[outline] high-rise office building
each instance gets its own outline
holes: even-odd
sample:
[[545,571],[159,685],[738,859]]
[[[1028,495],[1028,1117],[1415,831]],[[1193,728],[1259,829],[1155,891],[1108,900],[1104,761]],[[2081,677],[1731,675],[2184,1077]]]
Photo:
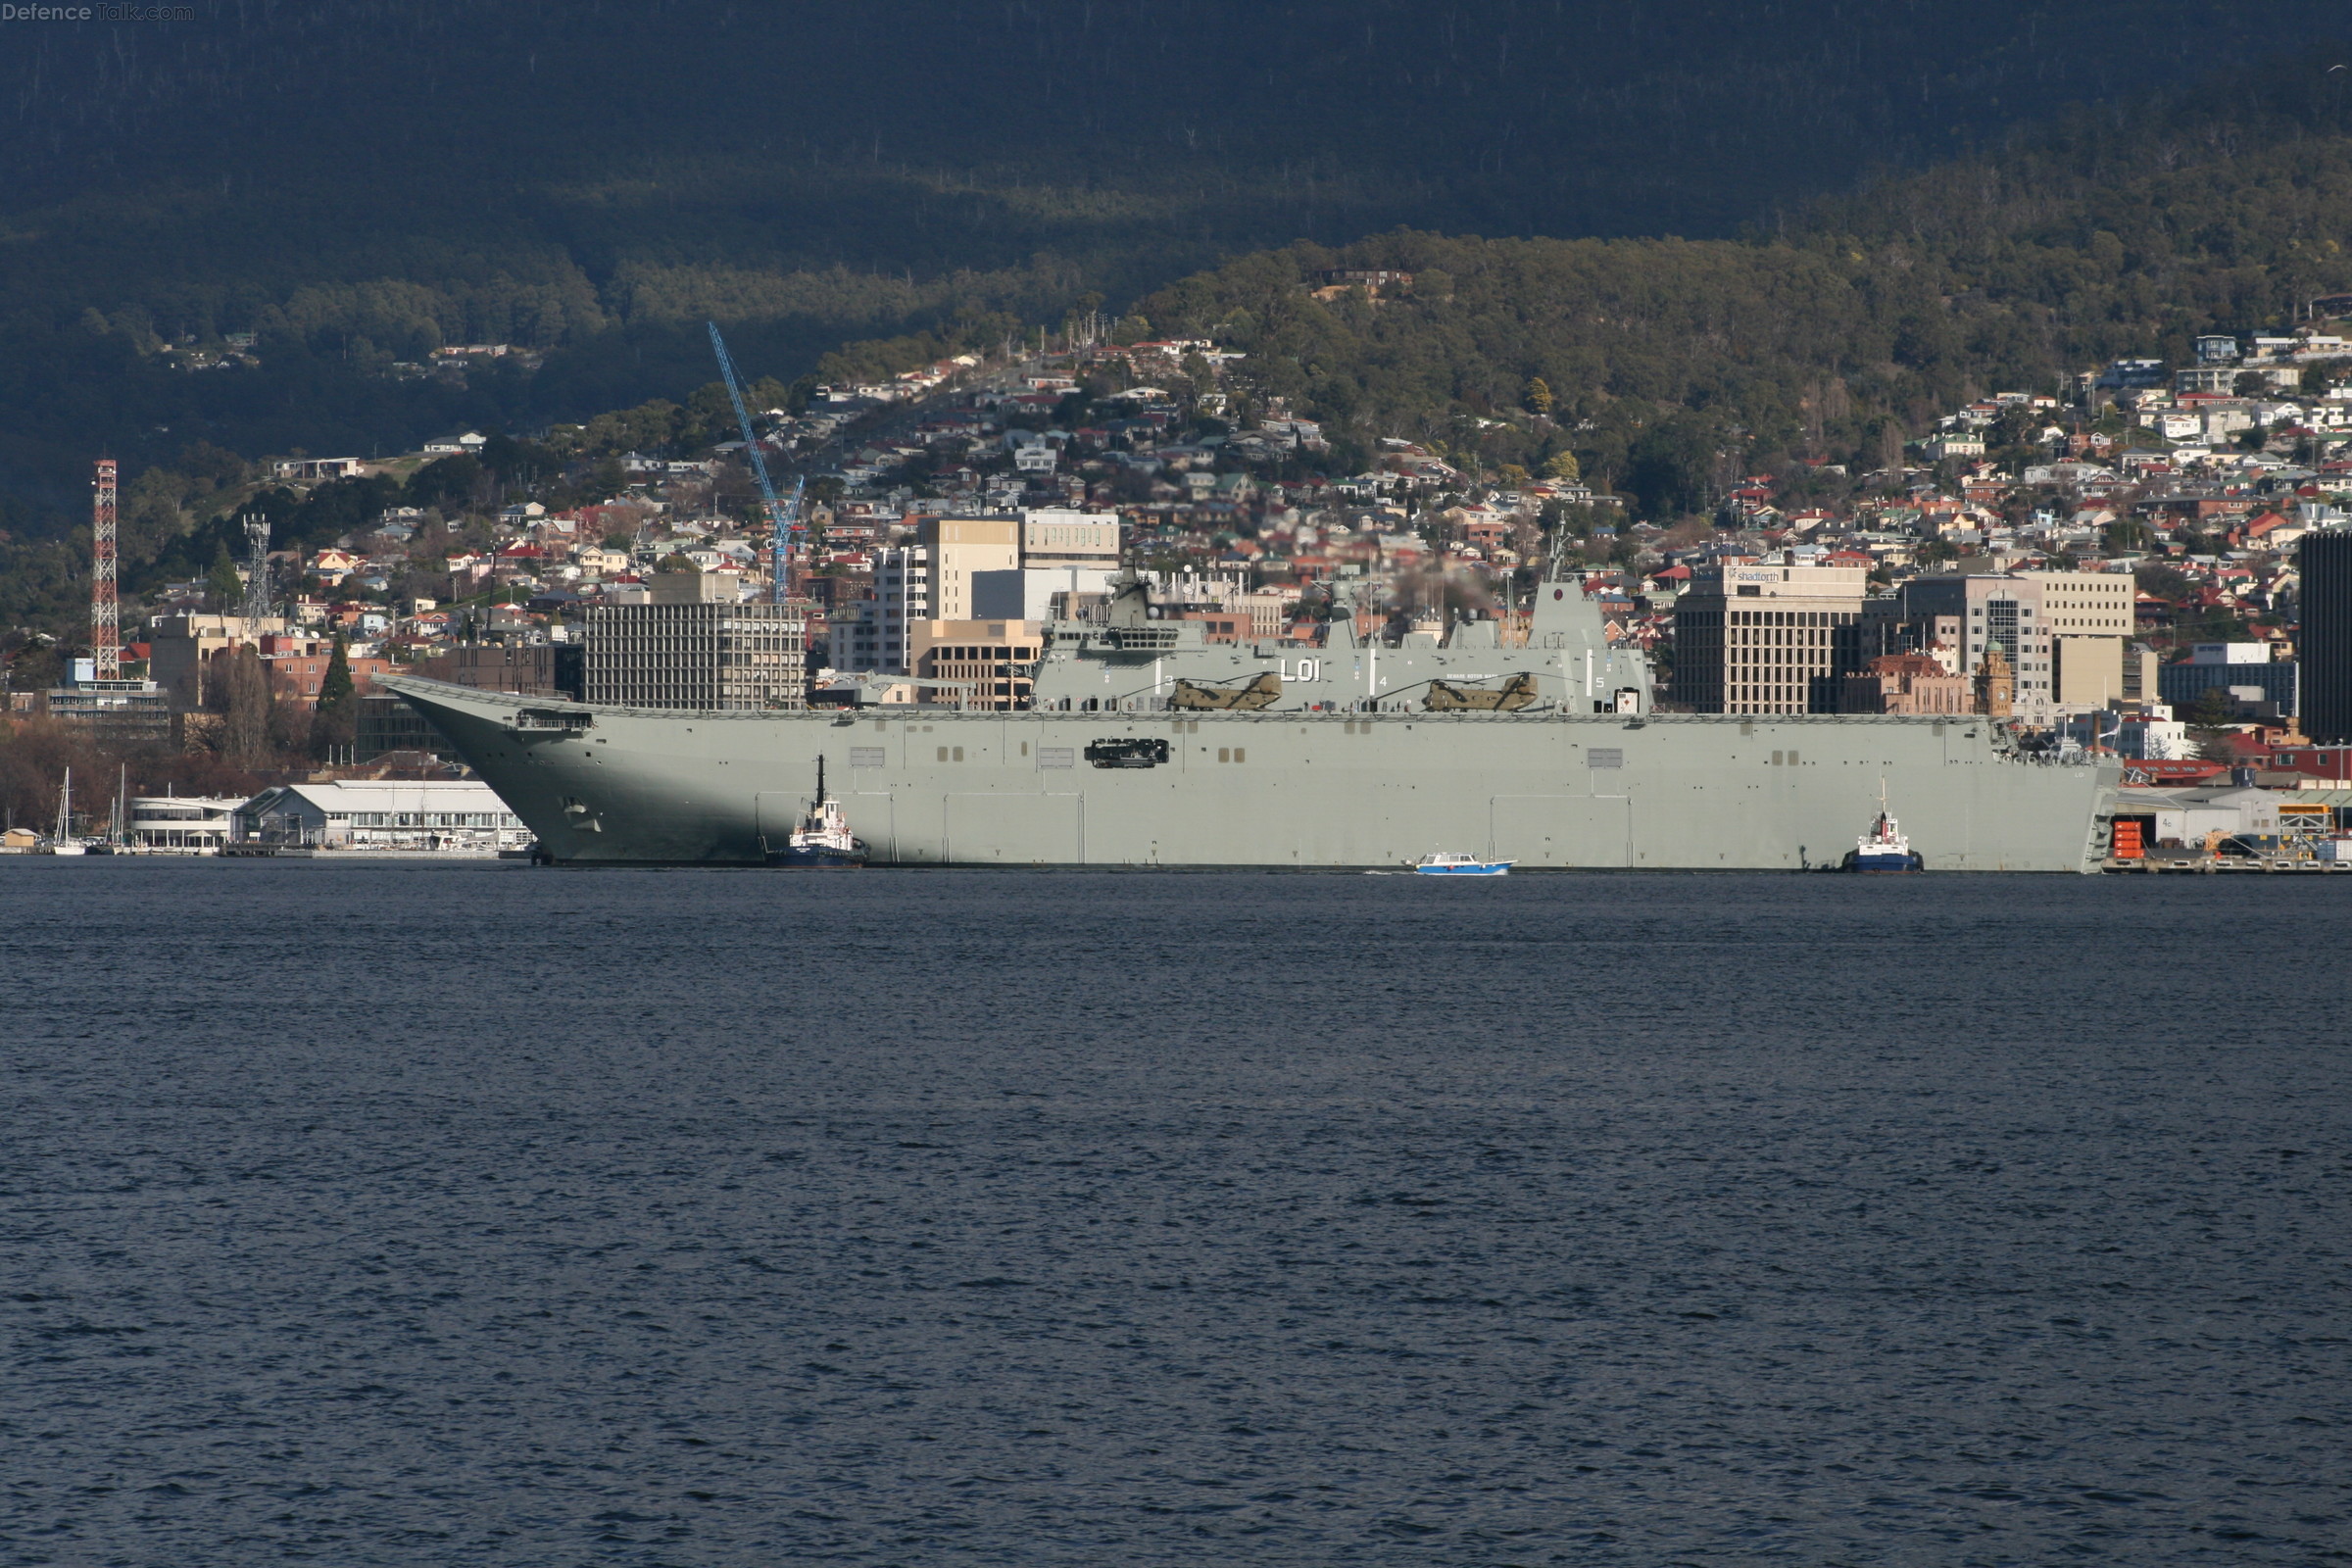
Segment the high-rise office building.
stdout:
[[1676,605],[1675,701],[1700,712],[1793,713],[1836,710],[1840,677],[1858,665],[1857,627],[1862,615],[1868,573],[1859,567],[1754,564],[1706,567],[1694,574],[1692,588]]
[[2135,624],[2136,584],[2132,574],[2123,572],[2042,571],[2016,574],[2040,586],[2041,619],[2049,644],[2048,698],[2056,708],[2069,710],[2102,709],[2126,697],[2125,650]]
[[2298,545],[2301,625],[2296,647],[2300,668],[2300,717],[2303,729],[2316,742],[2332,745],[2352,742],[2352,531],[2328,529],[2306,533]]
[[1069,509],[1035,509],[1022,514],[1020,565],[1025,568],[1075,568],[1115,573],[1121,563],[1121,526],[1116,513],[1092,513]]
[[589,611],[585,625],[584,686],[586,702],[629,707],[720,710],[799,709],[807,705],[807,605],[736,601],[734,579],[692,572],[657,572],[650,585],[651,604],[599,606]]
[[[1937,574],[1915,577],[1900,587],[1901,619],[1913,623],[1931,616],[1957,617],[1961,673],[1984,677],[1988,654],[2000,653],[2014,686],[2014,701],[2019,713],[2037,720],[2046,718],[2053,701],[2052,638],[2045,611],[2042,581],[2030,576]],[[2121,684],[2120,661],[2113,678]]]
[[873,551],[872,596],[849,606],[832,619],[831,662],[838,668],[905,673],[910,668],[910,629],[933,617],[929,546],[913,545]]
[[974,618],[971,577],[976,572],[1014,569],[1021,565],[1022,522],[1016,517],[962,518],[943,516],[918,519],[916,541],[929,553],[929,619],[963,620]]
[[1098,591],[1119,565],[1120,526],[1115,514],[1043,508],[1015,516],[917,518],[912,542],[873,553],[872,597],[845,607],[833,622],[831,661],[839,668],[918,674],[927,649],[942,643],[959,646],[987,642],[968,633],[971,622],[1045,619],[1054,594]]

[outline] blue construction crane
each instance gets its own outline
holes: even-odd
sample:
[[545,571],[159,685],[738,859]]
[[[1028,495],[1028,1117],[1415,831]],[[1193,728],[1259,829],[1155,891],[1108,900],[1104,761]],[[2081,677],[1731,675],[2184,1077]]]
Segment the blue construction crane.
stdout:
[[806,482],[805,476],[797,479],[789,507],[779,500],[768,474],[729,353],[715,322],[707,322],[711,343],[738,420],[748,456],[773,525],[771,601],[781,604],[787,600],[789,552],[801,529],[800,516]]

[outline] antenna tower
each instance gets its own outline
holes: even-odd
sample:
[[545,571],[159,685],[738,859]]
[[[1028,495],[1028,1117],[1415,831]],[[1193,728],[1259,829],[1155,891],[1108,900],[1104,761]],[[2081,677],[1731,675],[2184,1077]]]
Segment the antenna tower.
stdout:
[[1566,524],[1563,520],[1555,524],[1550,538],[1545,543],[1545,563],[1543,582],[1561,582],[1569,579],[1568,551],[1570,536]]
[[242,611],[249,634],[255,633],[259,622],[272,614],[272,603],[269,550],[270,523],[266,515],[248,514],[241,520],[249,542],[249,566]]
[[102,459],[95,462],[93,519],[93,567],[91,620],[95,677],[100,680],[121,679],[118,587],[118,466],[116,461]]

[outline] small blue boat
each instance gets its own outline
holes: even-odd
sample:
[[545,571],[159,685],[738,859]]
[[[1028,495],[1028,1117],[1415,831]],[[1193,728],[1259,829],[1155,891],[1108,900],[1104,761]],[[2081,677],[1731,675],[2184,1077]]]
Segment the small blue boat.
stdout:
[[1510,860],[1483,860],[1471,856],[1452,853],[1437,853],[1425,857],[1413,865],[1415,874],[1449,876],[1504,876],[1515,862]]

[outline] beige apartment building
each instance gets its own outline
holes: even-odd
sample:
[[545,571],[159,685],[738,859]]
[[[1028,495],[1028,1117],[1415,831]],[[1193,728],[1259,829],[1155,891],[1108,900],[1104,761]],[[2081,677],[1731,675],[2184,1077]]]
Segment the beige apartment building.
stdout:
[[2129,574],[2069,571],[1932,572],[1906,580],[1891,598],[1871,602],[1875,652],[1918,652],[1934,658],[1950,669],[1984,683],[1995,654],[2011,689],[2015,712],[2042,723],[2059,713],[2095,709],[2138,695],[2130,650],[2137,590]]
[[1857,662],[1857,629],[1867,589],[1866,568],[1767,564],[1705,567],[1694,575],[1692,587],[1676,605],[1676,661],[1672,690],[1674,700],[1695,711],[1779,714],[1837,710],[1841,676]]
[[922,673],[926,651],[945,642],[962,647],[990,641],[963,631],[943,634],[925,627],[1032,622],[1046,615],[1054,594],[1096,593],[1120,563],[1120,524],[1116,514],[1065,509],[1035,509],[1015,517],[918,517],[911,543],[874,552],[873,597],[846,608],[832,626],[832,659],[842,668]]
[[239,615],[210,614],[185,612],[156,617],[149,630],[150,654],[149,678],[169,694],[172,704],[182,710],[194,710],[204,706],[206,681],[217,667],[214,656],[231,648],[257,645],[265,635],[286,635],[291,629],[286,619],[274,616],[251,620]]
[[1013,570],[1021,565],[1023,521],[1015,517],[960,518],[941,516],[920,518],[917,527],[917,544],[926,552],[929,583],[929,618],[951,621],[974,618],[972,577],[975,572]]
[[916,623],[910,641],[909,666],[917,678],[915,701],[1004,711],[1027,704],[1032,692],[1032,670],[1042,651],[1043,628],[1038,622],[1022,620],[939,620]]
[[2127,706],[2144,712],[2147,708],[2161,702],[2160,674],[2161,659],[2146,643],[2133,641],[2126,645],[2123,655],[2121,698]]
[[2125,665],[2127,644],[2135,631],[2135,582],[2130,573],[2056,571],[2018,574],[2040,585],[2042,621],[2049,638],[2049,698],[2054,707],[2065,710],[2098,709],[2131,695]]
[[1958,669],[1973,678],[1986,677],[1989,656],[1999,654],[2017,710],[2036,722],[2046,719],[2051,707],[2054,656],[2039,579],[2017,574],[1949,572],[1924,574],[1902,584],[1897,597],[1900,618],[1918,627],[1931,619],[1958,626]]
[[1023,514],[1021,528],[1021,565],[1026,568],[1075,568],[1115,572],[1120,564],[1120,524],[1116,514],[1081,512],[1073,509],[1036,509]]

